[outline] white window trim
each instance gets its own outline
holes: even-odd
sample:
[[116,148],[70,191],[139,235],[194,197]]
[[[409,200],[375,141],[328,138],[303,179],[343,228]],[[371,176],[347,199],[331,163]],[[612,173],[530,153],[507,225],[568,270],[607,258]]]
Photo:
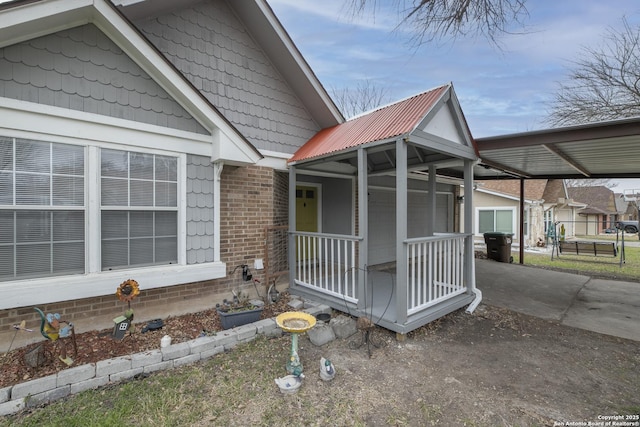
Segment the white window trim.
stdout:
[[[0,107],[0,133],[4,136],[86,146],[85,178],[86,222],[85,235],[87,240],[85,265],[87,273],[74,275],[0,282],[0,309],[20,307],[114,294],[118,285],[129,278],[137,280],[142,290],[171,286],[186,283],[226,277],[226,264],[219,260],[219,253],[216,253],[214,262],[186,266],[186,153],[211,157],[212,139],[210,135],[202,135],[102,116],[49,107],[45,108],[29,103],[30,111],[26,108],[14,109]],[[100,224],[90,213],[100,211],[99,170],[99,148],[148,152],[179,157],[178,264],[107,271],[100,271]],[[220,203],[214,205],[214,218],[220,218]],[[220,248],[218,232],[215,236],[215,248]],[[184,152],[176,152],[175,147],[183,148]]]
[[[511,211],[512,215],[512,224],[515,229],[518,223],[517,220],[516,209],[515,207],[495,206],[483,206],[481,207],[476,207],[474,214],[474,229],[476,230],[475,235],[481,237],[484,235],[479,230],[479,212],[482,211],[492,210],[495,211],[497,210],[502,211]],[[516,230],[513,230],[513,233],[517,235]]]

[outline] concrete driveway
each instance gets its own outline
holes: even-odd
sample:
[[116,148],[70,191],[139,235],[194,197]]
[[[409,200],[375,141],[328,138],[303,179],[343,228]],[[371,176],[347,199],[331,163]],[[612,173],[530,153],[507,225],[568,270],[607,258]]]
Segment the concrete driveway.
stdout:
[[640,283],[598,279],[587,276],[553,271],[516,264],[501,263],[491,260],[476,259],[476,286],[483,292],[483,302],[541,318],[559,321],[563,325],[580,328],[618,337],[640,341]]

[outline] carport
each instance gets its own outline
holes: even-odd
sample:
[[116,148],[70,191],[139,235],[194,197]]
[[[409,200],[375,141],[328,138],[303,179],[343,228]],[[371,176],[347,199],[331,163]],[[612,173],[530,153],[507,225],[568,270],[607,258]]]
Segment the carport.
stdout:
[[[529,179],[611,179],[640,178],[640,117],[588,124],[475,139],[476,146],[480,160],[474,169],[474,180],[503,179],[520,179],[520,218],[519,231],[520,241],[523,241],[524,233],[523,215],[524,211],[524,180]],[[524,262],[524,245],[520,245],[520,263]]]

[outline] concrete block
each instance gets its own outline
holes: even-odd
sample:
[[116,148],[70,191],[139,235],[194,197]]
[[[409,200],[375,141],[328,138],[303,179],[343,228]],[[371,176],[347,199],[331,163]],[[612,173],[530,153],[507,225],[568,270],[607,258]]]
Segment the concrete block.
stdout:
[[27,382],[14,385],[11,391],[11,399],[14,400],[34,395],[55,389],[57,384],[57,374],[48,376],[32,380]]
[[124,380],[132,378],[137,375],[143,373],[144,371],[143,367],[137,367],[139,368],[131,369],[111,374],[109,377],[110,381],[114,382],[118,382]]
[[90,379],[94,377],[96,372],[96,367],[94,363],[89,364],[81,365],[58,372],[57,377],[57,387],[60,387],[76,383]]
[[288,305],[294,310],[299,310],[303,308],[304,308],[304,301],[303,301],[299,299],[293,299],[293,298],[289,301]]
[[331,319],[330,326],[332,327],[337,338],[346,338],[351,336],[355,334],[357,330],[356,320],[349,317],[343,315],[339,315]]
[[172,360],[186,356],[190,354],[190,346],[188,342],[184,342],[182,343],[174,344],[167,347],[161,349],[163,357],[162,361]]
[[11,388],[13,387],[3,387],[5,388],[0,388],[0,403],[3,403],[9,401],[11,397]]
[[96,362],[96,376],[108,376],[115,373],[130,370],[132,367],[131,356],[124,356]]
[[2,403],[0,403],[0,416],[4,416],[13,414],[22,410],[26,407],[25,400],[24,398],[20,398],[22,399],[13,400]]
[[163,355],[160,349],[152,350],[134,354],[131,357],[131,361],[132,363],[131,368],[133,369],[153,364],[156,364],[163,361]]
[[264,319],[252,324],[257,328],[257,333],[262,335],[271,336],[276,331],[282,332],[278,326],[274,319]]
[[238,341],[247,342],[256,337],[257,332],[257,328],[252,324],[246,324],[248,325],[243,325],[235,328],[235,332],[237,333],[237,337]]
[[109,376],[101,376],[103,377],[98,377],[79,382],[71,385],[71,394],[79,393],[87,390],[91,390],[96,389],[105,385],[109,382]]
[[200,360],[200,355],[199,353],[197,354],[192,354],[179,358],[173,360],[173,366],[176,367],[187,365],[197,362]]
[[226,330],[218,332],[214,337],[216,342],[216,346],[225,346],[228,344],[237,342],[237,332],[235,328],[231,330]]
[[66,397],[71,394],[70,388],[71,389],[70,385],[65,385],[67,386],[60,387],[40,393],[32,395],[25,401],[26,407],[31,408],[37,407],[42,404],[47,404]]
[[167,361],[163,361],[155,364],[149,365],[144,366],[143,371],[145,373],[149,373],[170,369],[173,367],[173,361],[169,360]]
[[336,336],[335,332],[331,326],[325,323],[317,323],[314,327],[307,331],[307,334],[311,343],[317,346],[321,346],[326,344],[335,340]]
[[214,336],[205,336],[207,337],[202,337],[189,341],[190,349],[190,354],[198,354],[210,351],[214,349],[219,346],[218,342]]
[[210,358],[220,353],[224,352],[224,346],[218,346],[213,349],[206,351],[200,353],[200,356],[201,360],[205,360]]

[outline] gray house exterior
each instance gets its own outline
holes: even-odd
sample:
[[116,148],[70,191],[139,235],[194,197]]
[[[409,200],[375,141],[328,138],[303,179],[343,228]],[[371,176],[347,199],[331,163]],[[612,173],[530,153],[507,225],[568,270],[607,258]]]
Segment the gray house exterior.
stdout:
[[[95,319],[94,327],[104,327],[100,319],[111,319],[123,309],[113,294],[119,284],[131,277],[139,282],[143,294],[132,304],[140,321],[173,307],[172,314],[210,307],[242,282],[230,272],[240,263],[258,267],[264,256],[264,228],[287,224],[287,159],[319,130],[344,120],[264,0],[163,2],[159,1],[51,0],[47,1],[16,1],[0,5],[0,242],[0,327],[34,319],[32,306],[62,313],[68,320]],[[254,277],[263,278],[265,271],[256,269]]]
[[[36,322],[34,305],[46,312],[59,312],[82,328],[106,328],[123,309],[114,294],[120,282],[135,278],[143,293],[132,303],[137,321],[213,307],[235,288],[250,287],[236,272],[239,265],[252,267],[254,277],[266,283],[275,260],[267,257],[268,230],[288,228],[288,259],[278,259],[290,267],[290,290],[320,299],[357,315],[370,315],[374,309],[365,297],[393,276],[391,311],[377,306],[380,324],[402,334],[471,302],[480,302],[473,271],[472,222],[464,222],[464,230],[455,229],[461,208],[458,185],[472,186],[475,149],[451,84],[428,93],[412,129],[371,139],[365,128],[357,130],[361,143],[319,156],[303,156],[325,132],[345,123],[342,116],[264,0],[186,0],[178,2],[158,0],[18,0],[0,5],[0,232],[0,330],[22,321]],[[350,288],[328,289],[304,275],[326,267],[330,248],[349,266],[333,276],[352,275]],[[437,171],[457,167],[463,179],[442,179]],[[471,199],[462,204],[469,219]],[[378,281],[373,266],[386,278]],[[320,258],[319,241],[327,252]]]

